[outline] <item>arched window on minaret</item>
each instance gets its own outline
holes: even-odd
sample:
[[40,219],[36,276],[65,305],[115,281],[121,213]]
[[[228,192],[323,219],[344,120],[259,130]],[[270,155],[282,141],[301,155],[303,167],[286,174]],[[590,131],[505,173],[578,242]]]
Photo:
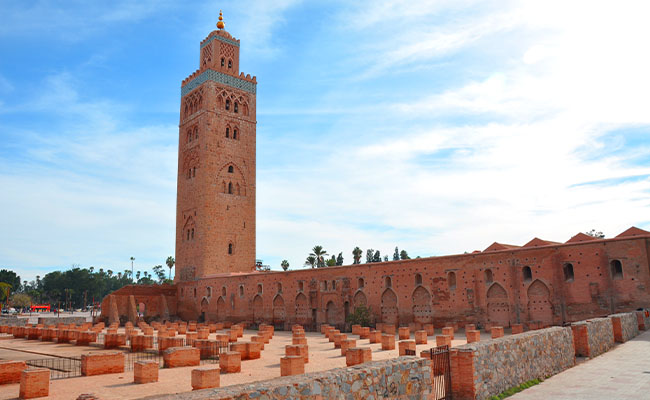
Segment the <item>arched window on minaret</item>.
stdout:
[[192,174],[194,178],[196,175],[196,167],[193,167],[193,169]]
[[225,59],[223,56],[221,59],[221,67],[224,67],[225,65]]
[[230,137],[230,128],[228,127],[226,127],[226,132],[225,137],[228,138]]
[[234,112],[237,113],[238,113],[238,104],[236,101],[234,104]]
[[226,99],[225,106],[225,110],[230,110],[230,99]]
[[194,132],[195,140],[198,140],[198,126],[194,128]]
[[231,255],[233,254],[233,245],[234,244],[230,243],[228,245],[228,254]]
[[232,165],[231,164],[228,168],[228,173],[233,173],[234,171],[234,169]]
[[234,128],[233,131],[233,139],[237,139],[238,133],[238,132],[237,128]]
[[232,60],[228,60],[228,69],[231,69],[232,67]]
[[233,186],[231,182],[229,182],[228,185],[228,194],[233,194]]

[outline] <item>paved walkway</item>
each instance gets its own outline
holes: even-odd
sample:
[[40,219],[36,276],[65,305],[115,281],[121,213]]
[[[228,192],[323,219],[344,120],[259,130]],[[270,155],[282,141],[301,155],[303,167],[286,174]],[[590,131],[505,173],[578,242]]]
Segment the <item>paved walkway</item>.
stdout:
[[586,361],[575,367],[556,375],[537,385],[511,397],[514,400],[569,399],[587,399],[591,400],[602,399],[650,399],[650,331],[645,331],[632,340],[617,346],[608,352],[593,359]]

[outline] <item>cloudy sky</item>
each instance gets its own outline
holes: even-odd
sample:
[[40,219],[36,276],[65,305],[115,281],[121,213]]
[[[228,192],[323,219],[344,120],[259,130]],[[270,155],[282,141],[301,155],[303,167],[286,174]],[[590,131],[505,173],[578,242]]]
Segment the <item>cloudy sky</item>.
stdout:
[[241,40],[241,71],[258,77],[257,124],[257,256],[276,269],[283,258],[301,269],[310,248],[319,243],[331,253],[343,252],[347,264],[356,245],[391,255],[395,245],[421,257],[484,249],[494,241],[522,244],[535,237],[564,242],[577,232],[596,228],[611,237],[633,225],[650,230],[650,53],[648,49],[650,4],[646,1],[352,1],[277,1],[169,2],[142,1],[32,1],[0,2],[0,267],[13,268],[25,279],[74,264],[124,270],[134,255],[136,271],[148,269],[174,253],[175,201],[180,82],[198,67],[200,41],[213,29],[221,7],[230,33]]

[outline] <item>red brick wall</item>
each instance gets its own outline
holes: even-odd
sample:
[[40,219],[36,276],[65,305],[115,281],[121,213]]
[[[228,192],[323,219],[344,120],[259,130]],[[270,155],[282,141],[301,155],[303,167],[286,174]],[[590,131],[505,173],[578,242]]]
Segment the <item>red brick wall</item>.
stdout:
[[[256,134],[256,94],[208,79],[182,97],[180,114],[177,195],[176,244],[176,269],[175,282],[226,272],[251,272],[255,265]],[[257,79],[239,73],[239,47],[226,42],[232,39],[226,31],[214,32],[209,34],[204,43],[208,43],[201,51],[200,68],[182,83],[185,87],[195,78],[209,69],[228,75],[241,82],[254,83]],[[210,61],[206,62],[204,51],[211,51]],[[220,63],[221,57],[225,57],[227,63],[222,67]],[[229,111],[225,107],[226,99],[231,102]],[[229,182],[233,185],[231,194],[228,189]],[[232,61],[232,68],[228,68],[228,61]],[[235,102],[239,106],[235,113]],[[232,244],[232,255],[228,250]],[[198,300],[205,295],[202,291]],[[236,128],[237,138],[233,137]]]
[[2,360],[0,363],[0,384],[16,383],[20,382],[21,376],[22,371],[26,369],[26,363],[23,361],[18,361]]
[[[208,317],[217,320],[253,320],[258,322],[312,325],[323,323],[341,326],[347,309],[352,313],[355,302],[364,301],[370,306],[375,321],[380,322],[396,313],[394,323],[406,325],[419,317],[421,322],[432,322],[439,325],[449,322],[486,324],[492,320],[498,325],[508,326],[513,323],[528,323],[541,326],[559,324],[646,306],[650,301],[650,273],[646,249],[648,237],[601,240],[550,246],[417,259],[413,260],[280,272],[254,273],[207,278],[178,284],[179,314],[186,319],[196,318],[200,312],[201,294],[212,293],[204,302]],[[610,270],[610,260],[619,259],[623,266],[623,279],[613,279]],[[573,265],[574,281],[565,282],[563,266],[569,262]],[[532,269],[532,280],[524,282],[522,270],[525,265]],[[422,319],[420,311],[423,303],[430,307],[431,317]],[[456,288],[449,287],[448,273],[456,272]],[[485,271],[488,267],[492,271],[494,283],[485,283]],[[415,274],[423,276],[421,288],[415,284]],[[386,277],[391,278],[391,288],[386,288]],[[495,298],[487,298],[489,293],[499,292]],[[358,286],[360,277],[364,280],[363,287]],[[537,324],[541,316],[549,318]],[[423,292],[428,302],[420,300]]]
[[81,356],[81,369],[82,375],[87,376],[124,372],[125,362],[124,353],[116,351],[114,352],[101,352],[85,354]]

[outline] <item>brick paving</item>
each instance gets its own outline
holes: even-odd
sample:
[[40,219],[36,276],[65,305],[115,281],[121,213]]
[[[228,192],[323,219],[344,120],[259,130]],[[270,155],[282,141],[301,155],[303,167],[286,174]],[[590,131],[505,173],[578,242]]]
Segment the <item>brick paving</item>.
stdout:
[[570,399],[575,400],[587,399],[591,400],[606,399],[650,399],[650,342],[650,331],[645,331],[635,338],[623,344],[617,346],[608,352],[565,371],[550,378],[538,385],[509,398],[515,400]]

